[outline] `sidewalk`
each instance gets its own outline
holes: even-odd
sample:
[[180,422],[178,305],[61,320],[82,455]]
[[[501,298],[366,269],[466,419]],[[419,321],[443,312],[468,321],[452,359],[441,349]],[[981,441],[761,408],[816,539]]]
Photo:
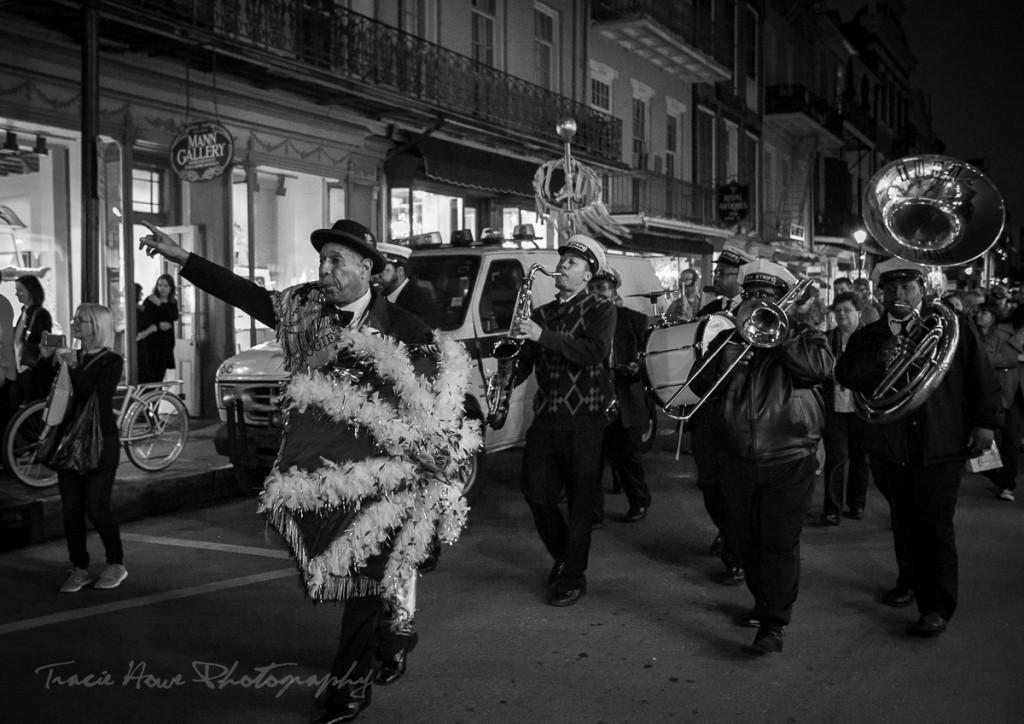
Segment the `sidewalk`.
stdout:
[[[167,469],[157,472],[142,471],[129,462],[123,452],[113,493],[112,507],[119,523],[180,509],[200,507],[214,501],[238,495],[232,465],[215,451],[213,440],[216,431],[221,424],[219,420],[191,418],[188,442],[179,459]],[[22,485],[4,471],[0,476],[0,551],[9,550],[60,537],[63,533],[60,498],[57,486],[38,489]]]

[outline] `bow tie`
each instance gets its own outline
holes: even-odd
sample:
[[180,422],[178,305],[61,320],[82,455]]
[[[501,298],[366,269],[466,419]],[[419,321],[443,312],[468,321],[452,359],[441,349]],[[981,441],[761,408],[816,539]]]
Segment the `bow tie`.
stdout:
[[340,325],[346,327],[350,325],[354,316],[354,313],[350,311],[338,310],[333,310],[333,315]]

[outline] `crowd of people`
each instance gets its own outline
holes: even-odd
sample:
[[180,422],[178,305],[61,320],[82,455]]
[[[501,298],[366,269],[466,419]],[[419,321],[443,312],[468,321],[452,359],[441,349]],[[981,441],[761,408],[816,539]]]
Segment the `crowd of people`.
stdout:
[[[1003,500],[1013,500],[1024,407],[1024,313],[995,288],[975,301],[976,292],[942,298],[961,330],[946,373],[917,409],[898,419],[863,421],[856,396],[871,395],[890,362],[913,346],[916,333],[938,314],[926,293],[927,268],[894,258],[875,267],[873,296],[867,280],[836,279],[831,305],[814,285],[785,309],[789,324],[775,343],[761,347],[732,334],[715,363],[722,382],[689,423],[700,491],[717,532],[710,550],[726,565],[720,582],[748,586],[754,605],[737,623],[758,629],[747,651],[757,655],[781,653],[800,587],[800,540],[819,474],[823,474],[823,524],[861,519],[871,478],[890,506],[897,581],[880,599],[889,606],[918,605],[920,616],[907,630],[917,636],[941,635],[957,607],[957,557],[953,521],[958,487],[965,463],[996,443],[1005,464],[988,473]],[[418,638],[414,623],[417,581],[441,542],[454,542],[466,518],[458,480],[483,433],[462,409],[470,359],[460,344],[433,333],[415,314],[423,299],[402,258],[383,256],[367,228],[344,219],[310,236],[319,258],[319,281],[272,292],[183,249],[155,226],[139,246],[180,266],[183,279],[275,328],[292,376],[284,403],[289,409],[279,457],[261,495],[261,510],[291,548],[311,600],[344,602],[337,656],[314,722],[350,722],[369,706],[373,687],[399,681]],[[552,567],[543,581],[551,606],[572,607],[585,596],[592,532],[604,524],[603,468],[629,502],[623,523],[642,522],[652,503],[639,447],[646,420],[642,360],[647,319],[622,305],[620,277],[595,239],[574,234],[560,246],[554,297],[515,322],[508,335],[523,342],[512,381],[536,378],[537,390],[523,458],[521,490]],[[43,315],[32,281],[18,282],[23,311],[10,338],[15,344],[0,357],[8,386],[49,385],[19,377],[27,368],[53,374],[52,356],[70,368],[78,396],[107,395],[124,362],[110,347],[113,324],[105,307],[81,305],[72,325],[80,350],[47,348],[42,339]],[[97,586],[116,587],[127,577],[117,526],[108,512],[116,438],[103,419],[105,462],[97,470],[61,473],[60,484],[72,571],[62,590],[72,593],[91,583],[84,531],[87,516],[99,530],[108,562]],[[708,302],[696,271],[683,278],[683,292],[664,325],[795,297],[799,281],[787,267],[727,247],[717,258]],[[178,318],[173,278],[164,274],[140,307],[140,342],[154,338],[145,371],[155,379],[166,369],[166,349],[157,343]]]

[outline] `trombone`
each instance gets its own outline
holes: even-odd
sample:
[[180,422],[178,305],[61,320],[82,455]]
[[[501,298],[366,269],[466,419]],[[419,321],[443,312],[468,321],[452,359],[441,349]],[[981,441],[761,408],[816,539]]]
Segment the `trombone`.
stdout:
[[[727,312],[715,313],[733,319],[735,327],[711,352],[663,406],[664,413],[674,420],[688,421],[731,374],[752,348],[772,348],[779,345],[788,335],[790,327],[789,314],[792,308],[805,294],[812,282],[809,277],[799,282],[778,301],[755,299],[744,300],[737,308],[734,315]],[[672,404],[684,391],[691,390],[694,382],[717,360],[727,344],[733,342],[738,335],[746,345],[742,351],[695,404],[682,414],[672,413]]]

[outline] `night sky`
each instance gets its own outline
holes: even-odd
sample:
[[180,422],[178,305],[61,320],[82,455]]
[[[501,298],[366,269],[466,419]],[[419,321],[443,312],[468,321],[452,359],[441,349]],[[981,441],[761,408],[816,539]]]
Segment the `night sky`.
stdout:
[[[906,0],[903,26],[910,48],[918,63],[910,79],[911,85],[930,95],[934,130],[947,147],[944,154],[965,160],[986,158],[988,174],[1003,195],[1012,226],[1018,228],[1024,225],[1024,0]],[[866,6],[865,0],[830,0],[830,6],[839,9],[843,20],[850,20],[858,8]]]

